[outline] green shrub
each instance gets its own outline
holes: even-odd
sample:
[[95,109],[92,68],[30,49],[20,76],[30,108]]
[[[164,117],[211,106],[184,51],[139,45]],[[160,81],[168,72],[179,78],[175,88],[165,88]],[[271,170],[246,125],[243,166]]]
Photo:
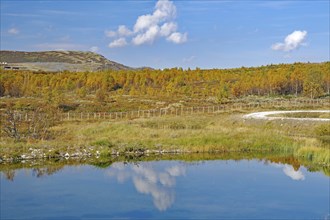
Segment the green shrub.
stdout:
[[326,124],[323,124],[317,127],[316,126],[315,133],[317,136],[317,138],[323,142],[328,143],[330,143],[330,126],[327,122]]
[[91,144],[91,145],[96,146],[103,146],[108,147],[110,148],[115,146],[110,140],[106,139],[100,139],[102,140],[98,140],[92,143]]

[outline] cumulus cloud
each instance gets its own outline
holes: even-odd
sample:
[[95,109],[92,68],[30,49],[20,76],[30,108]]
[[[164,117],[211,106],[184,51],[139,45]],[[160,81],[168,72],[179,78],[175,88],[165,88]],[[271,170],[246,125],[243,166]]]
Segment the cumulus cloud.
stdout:
[[127,45],[127,43],[126,39],[122,37],[122,38],[117,39],[113,41],[108,45],[110,48],[123,47]]
[[272,49],[275,50],[284,51],[286,52],[294,50],[298,48],[303,45],[304,45],[304,40],[306,39],[307,35],[307,31],[294,31],[285,38],[283,43],[276,43],[271,46]]
[[159,25],[160,23],[168,21],[175,18],[176,14],[176,8],[172,1],[165,0],[159,0],[156,4],[153,14],[150,14],[139,16],[134,26],[134,32],[138,32],[146,30],[155,25]]
[[117,36],[117,32],[115,31],[107,30],[104,32],[107,37],[116,37]]
[[130,30],[124,25],[120,25],[116,31],[107,30],[105,31],[105,35],[108,37],[123,37],[130,36],[133,32]]
[[160,30],[158,26],[157,25],[153,25],[155,26],[150,27],[146,32],[138,34],[137,36],[132,39],[132,43],[135,45],[139,45],[147,43],[153,43],[159,33]]
[[173,33],[165,39],[167,39],[167,40],[172,42],[176,44],[180,44],[186,42],[187,40],[187,33],[182,34],[178,32],[174,32],[176,33]]
[[177,30],[177,24],[173,22],[170,22],[163,24],[160,29],[160,35],[163,36],[169,36],[169,35]]
[[132,30],[131,32],[125,25],[121,25],[119,26],[117,31],[119,36],[128,36],[132,34]]
[[[111,44],[123,37],[131,37],[131,43],[134,45],[152,44],[157,38],[166,38],[167,41],[177,44],[185,43],[187,40],[187,33],[183,33],[177,32],[178,26],[175,21],[176,13],[176,7],[172,1],[166,0],[158,0],[155,6],[153,13],[139,16],[131,30],[124,25],[120,25],[116,31],[110,30],[105,31],[105,35],[112,38],[115,37],[119,38],[111,43]],[[122,46],[129,45],[127,43]]]
[[8,33],[14,35],[20,34],[19,33],[20,31],[16,28],[12,28],[8,30]]

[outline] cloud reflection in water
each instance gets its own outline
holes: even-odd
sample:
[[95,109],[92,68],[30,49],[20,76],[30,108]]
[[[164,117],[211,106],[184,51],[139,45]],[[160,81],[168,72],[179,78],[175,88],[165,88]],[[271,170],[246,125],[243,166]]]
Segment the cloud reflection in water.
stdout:
[[288,165],[285,165],[283,169],[283,172],[293,180],[305,180],[305,176],[304,175],[301,171],[302,170],[295,171],[293,167]]
[[292,165],[284,164],[286,165],[278,164],[274,164],[273,162],[272,166],[279,168],[283,168],[283,170],[284,174],[292,179],[292,180],[299,181],[305,180],[305,176],[301,170],[299,169],[300,170],[295,170]]
[[113,164],[107,172],[107,175],[111,177],[115,177],[119,183],[123,183],[128,180],[131,179],[137,191],[140,193],[152,196],[155,207],[160,211],[164,211],[170,207],[174,203],[175,199],[175,194],[174,187],[176,183],[176,177],[182,176],[186,174],[186,168],[184,164],[180,164],[162,169],[156,168],[147,163],[144,163],[136,165],[130,164],[126,165],[122,162],[118,162]]

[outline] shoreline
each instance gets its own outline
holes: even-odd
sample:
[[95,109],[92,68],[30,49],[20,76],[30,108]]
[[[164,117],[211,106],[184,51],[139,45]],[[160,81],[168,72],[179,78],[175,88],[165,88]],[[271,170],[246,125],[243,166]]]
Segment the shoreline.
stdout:
[[3,161],[0,165],[0,173],[6,175],[21,169],[29,169],[34,168],[43,173],[51,176],[54,173],[46,170],[55,170],[55,172],[67,166],[82,166],[87,165],[102,169],[110,167],[113,164],[117,162],[132,163],[137,164],[141,162],[157,161],[162,160],[169,161],[173,160],[191,163],[213,160],[235,161],[248,160],[262,161],[265,163],[287,164],[292,166],[297,170],[301,165],[311,171],[324,173],[325,175],[330,176],[330,166],[322,164],[314,163],[306,158],[297,157],[292,153],[287,152],[271,151],[224,151],[220,152],[198,152],[200,153],[188,152],[173,153],[165,152],[161,153],[159,152],[155,152],[148,154],[143,154],[139,155],[130,153],[128,154],[124,154],[104,156],[76,157],[45,158],[24,160],[8,162],[10,161]]
[[307,158],[318,164],[330,166],[329,162],[330,154],[327,146],[328,138],[327,133],[317,134],[318,130],[327,129],[327,124],[303,121],[294,121],[286,120],[282,121],[246,120],[243,113],[231,113],[187,116],[181,117],[170,116],[159,118],[138,119],[126,121],[104,122],[86,122],[64,123],[54,126],[51,131],[52,139],[39,141],[29,140],[18,142],[8,139],[2,139],[0,146],[0,163],[26,160],[60,158],[83,158],[117,156],[125,155],[130,156],[138,156],[150,154],[167,154],[237,152],[285,152],[294,154],[296,157]]
[[[126,158],[137,159],[141,158],[169,156],[178,157],[186,155],[222,155],[227,154],[236,155],[245,154],[250,155],[257,154],[274,155],[281,154],[285,155],[290,156],[299,160],[304,160],[306,159],[312,164],[326,168],[330,168],[330,164],[317,162],[303,156],[296,155],[296,153],[292,148],[292,151],[284,151],[280,149],[262,149],[258,150],[254,149],[243,148],[239,150],[223,150],[217,149],[210,151],[177,149],[173,150],[159,150],[141,149],[130,151],[114,151],[110,154],[105,155],[100,153],[99,151],[89,152],[81,153],[83,152],[62,152],[57,155],[50,156],[43,153],[36,155],[35,152],[40,152],[40,149],[35,149],[31,150],[31,154],[25,154],[15,157],[10,157],[0,158],[0,166],[8,164],[25,163],[29,161],[41,161],[64,160],[78,160],[97,159],[101,158],[106,159],[111,159],[123,157]],[[243,159],[248,159],[246,158],[240,158]],[[266,159],[264,158],[258,158],[261,159]]]

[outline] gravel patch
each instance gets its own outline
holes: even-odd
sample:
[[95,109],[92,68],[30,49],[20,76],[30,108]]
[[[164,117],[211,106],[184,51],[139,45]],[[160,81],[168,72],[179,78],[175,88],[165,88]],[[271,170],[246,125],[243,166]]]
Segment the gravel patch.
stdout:
[[248,114],[243,116],[244,119],[253,119],[272,120],[283,120],[285,119],[303,121],[330,121],[330,119],[326,118],[304,118],[284,117],[271,117],[271,115],[281,114],[294,113],[330,113],[330,110],[295,110],[291,111],[275,111],[257,112]]

